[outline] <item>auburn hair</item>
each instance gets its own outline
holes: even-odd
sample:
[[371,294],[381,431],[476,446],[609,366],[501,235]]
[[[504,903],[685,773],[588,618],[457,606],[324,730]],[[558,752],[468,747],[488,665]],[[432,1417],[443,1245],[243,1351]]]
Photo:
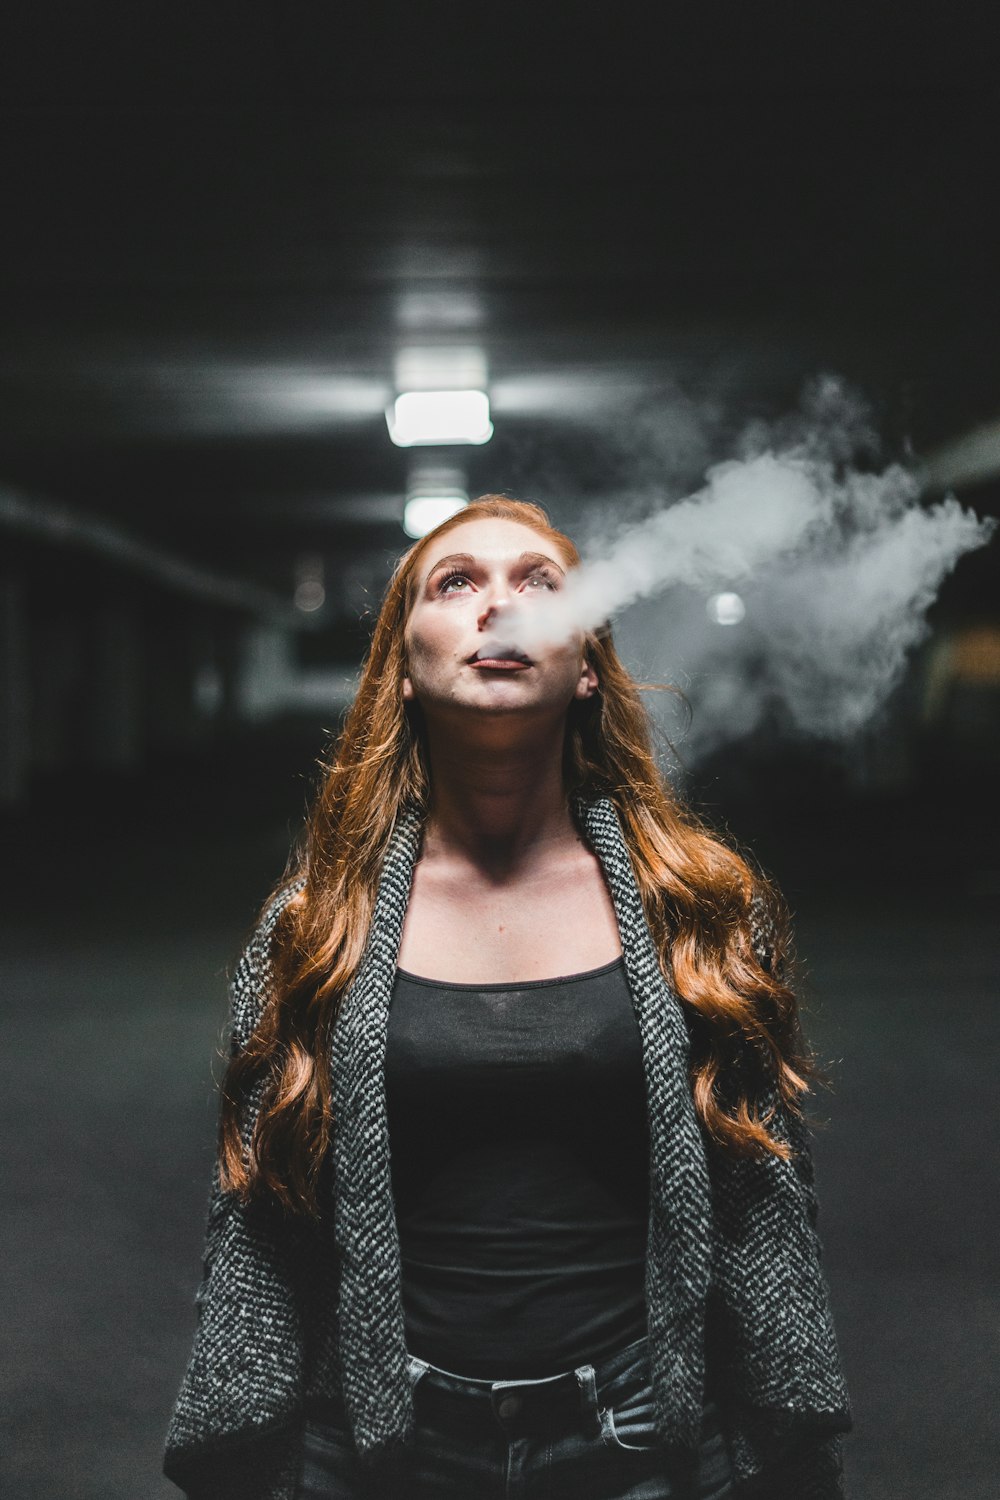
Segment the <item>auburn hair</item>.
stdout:
[[[470,520],[499,517],[533,528],[573,567],[581,562],[576,548],[539,506],[492,493],[479,498],[407,549],[394,569],[377,617],[356,695],[325,762],[298,842],[270,902],[296,880],[303,884],[283,905],[271,941],[270,987],[258,1022],[245,1047],[233,1049],[223,1081],[219,1134],[220,1185],[243,1198],[275,1199],[290,1213],[318,1216],[318,1178],[336,1126],[331,1104],[331,1043],[339,1005],[364,952],[386,845],[404,807],[427,810],[430,788],[426,741],[419,704],[404,704],[401,685],[406,669],[404,632],[418,586],[420,561],[431,542]],[[719,1147],[738,1155],[792,1155],[783,1131],[768,1130],[780,1105],[800,1113],[799,1100],[819,1070],[802,1034],[796,998],[786,982],[790,943],[787,910],[775,886],[680,800],[656,764],[651,723],[639,685],[623,667],[607,624],[585,636],[585,655],[599,678],[598,692],[568,708],[563,764],[566,794],[610,798],[618,813],[661,968],[683,1003],[692,1042],[689,1064],[694,1105],[703,1129]],[[249,1138],[245,1137],[244,1107],[251,1093],[261,1103]],[[760,950],[761,927],[768,933],[767,952]]]

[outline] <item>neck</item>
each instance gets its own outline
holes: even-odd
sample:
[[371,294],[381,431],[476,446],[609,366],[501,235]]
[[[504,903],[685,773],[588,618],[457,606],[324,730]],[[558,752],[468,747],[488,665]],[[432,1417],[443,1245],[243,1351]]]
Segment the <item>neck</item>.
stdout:
[[486,874],[510,876],[540,858],[580,842],[562,780],[562,738],[549,735],[510,746],[457,745],[453,738],[429,736],[432,793],[424,831],[422,857],[425,863],[445,862],[467,865]]

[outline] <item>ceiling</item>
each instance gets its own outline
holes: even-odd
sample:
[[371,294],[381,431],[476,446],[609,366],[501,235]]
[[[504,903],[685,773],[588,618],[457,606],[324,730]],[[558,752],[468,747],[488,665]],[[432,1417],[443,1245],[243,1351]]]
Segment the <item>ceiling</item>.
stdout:
[[[474,345],[487,359],[496,435],[487,446],[421,455],[464,465],[471,493],[504,488],[545,502],[570,529],[575,506],[635,486],[690,482],[748,418],[787,410],[809,376],[834,370],[871,400],[889,451],[923,455],[1000,415],[997,339],[996,95],[987,12],[957,23],[940,8],[719,4],[626,7],[398,5],[349,12],[327,5],[132,4],[22,6],[7,28],[4,87],[0,482],[61,502],[183,556],[282,590],[303,547],[335,555],[343,567],[380,565],[406,542],[398,520],[413,452],[392,447],[383,418],[401,348]],[[997,513],[996,485],[984,485],[976,504]]]

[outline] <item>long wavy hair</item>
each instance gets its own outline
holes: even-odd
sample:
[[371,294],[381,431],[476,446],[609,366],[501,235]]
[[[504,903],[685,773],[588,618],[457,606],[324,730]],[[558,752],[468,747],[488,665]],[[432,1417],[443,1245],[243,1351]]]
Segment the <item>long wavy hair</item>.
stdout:
[[[407,672],[404,633],[417,588],[421,560],[430,543],[471,519],[502,518],[530,526],[574,568],[581,561],[574,545],[535,505],[493,494],[482,497],[423,537],[401,557],[387,586],[353,703],[327,757],[297,845],[272,899],[295,881],[303,882],[282,908],[271,943],[272,983],[250,1042],[231,1057],[223,1081],[219,1136],[219,1182],[245,1200],[270,1197],[291,1213],[318,1216],[318,1178],[336,1126],[331,1104],[331,1043],[340,1002],[363,956],[385,849],[402,810],[411,804],[426,813],[430,791],[427,745],[419,704],[404,704],[400,683]],[[585,655],[598,674],[599,690],[587,700],[573,700],[567,714],[563,764],[567,796],[609,797],[617,809],[660,964],[683,1004],[691,1036],[690,1075],[695,1108],[703,1129],[718,1146],[739,1155],[792,1154],[781,1134],[769,1129],[777,1099],[795,1112],[818,1067],[806,1046],[794,993],[788,985],[789,925],[782,897],[762,873],[680,801],[656,763],[651,722],[637,684],[618,658],[608,625],[585,636]],[[240,1129],[249,1091],[262,1100],[248,1141]],[[754,940],[763,925],[769,934],[767,955]],[[765,1082],[772,1100],[770,1109],[760,1107]]]

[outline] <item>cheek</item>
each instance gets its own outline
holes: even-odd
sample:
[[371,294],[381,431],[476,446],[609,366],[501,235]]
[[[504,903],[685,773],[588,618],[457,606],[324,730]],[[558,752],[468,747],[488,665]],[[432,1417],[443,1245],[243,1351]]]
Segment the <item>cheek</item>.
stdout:
[[574,644],[570,644],[558,649],[554,654],[554,659],[558,664],[560,669],[573,676],[577,676],[583,669],[584,662],[582,648]]
[[419,682],[423,676],[423,654],[418,642],[411,640],[407,647],[407,674],[414,683]]
[[405,636],[407,660],[411,669],[417,671],[431,667],[443,648],[440,630],[424,621],[417,621]]

